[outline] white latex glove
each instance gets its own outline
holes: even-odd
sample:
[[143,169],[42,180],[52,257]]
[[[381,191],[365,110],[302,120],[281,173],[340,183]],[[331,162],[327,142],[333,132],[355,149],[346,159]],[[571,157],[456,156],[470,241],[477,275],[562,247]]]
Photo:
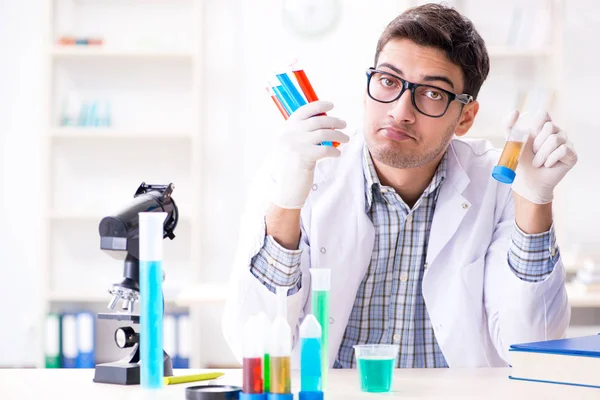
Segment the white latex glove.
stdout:
[[317,161],[326,157],[338,157],[342,152],[333,146],[318,145],[324,141],[344,143],[349,142],[349,137],[336,129],[342,129],[346,127],[346,123],[342,120],[331,116],[316,115],[330,111],[333,107],[332,103],[324,101],[316,101],[305,105],[296,110],[285,123],[284,133],[279,137],[278,144],[275,149],[275,160],[272,172],[274,187],[272,198],[273,203],[282,208],[289,209],[298,209],[302,208],[310,192],[313,183],[315,166]]
[[[567,134],[552,122],[550,115],[545,111],[537,114],[530,125],[530,132],[521,154],[512,188],[517,193],[526,199],[537,204],[545,204],[553,201],[553,192],[555,187],[576,163],[578,158],[572,143],[568,139]],[[514,110],[507,120],[509,129],[513,127],[519,118],[519,112]]]

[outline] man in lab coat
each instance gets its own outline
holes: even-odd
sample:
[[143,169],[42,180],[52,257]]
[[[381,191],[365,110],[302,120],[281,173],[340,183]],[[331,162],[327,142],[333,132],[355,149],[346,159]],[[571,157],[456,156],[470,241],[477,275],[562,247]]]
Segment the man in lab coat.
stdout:
[[[355,367],[353,345],[369,343],[399,344],[397,367],[460,367],[507,366],[510,362],[508,347],[514,343],[562,338],[571,318],[565,286],[565,272],[555,238],[552,214],[553,189],[578,160],[572,145],[547,113],[541,113],[532,121],[513,184],[501,184],[490,175],[501,154],[486,141],[462,139],[471,127],[480,107],[476,97],[489,71],[489,58],[483,41],[469,20],[446,6],[429,4],[406,11],[389,24],[377,43],[374,67],[368,70],[364,102],[364,131],[350,139],[339,130],[346,126],[343,120],[324,114],[334,107],[323,100],[300,107],[285,124],[276,162],[269,175],[269,190],[260,189],[251,199],[257,202],[244,217],[232,285],[234,289],[223,319],[225,335],[235,354],[240,358],[244,321],[261,310],[275,317],[275,287],[288,286],[288,319],[297,345],[299,324],[310,311],[311,268],[331,269],[331,305],[329,325],[329,366],[335,368]],[[520,114],[515,110],[506,121],[509,129],[517,122]],[[339,148],[319,145],[323,140],[343,143]],[[258,199],[269,201],[262,209]]]

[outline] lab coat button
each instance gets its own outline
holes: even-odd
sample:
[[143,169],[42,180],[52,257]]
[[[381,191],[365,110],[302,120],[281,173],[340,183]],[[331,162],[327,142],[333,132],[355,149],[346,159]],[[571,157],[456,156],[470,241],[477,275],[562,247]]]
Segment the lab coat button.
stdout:
[[312,186],[312,190],[315,191],[318,189],[318,185],[317,184],[313,184]]
[[326,248],[325,247],[321,247],[320,252],[323,254],[327,253],[326,252]]
[[428,264],[426,261],[424,264],[424,269],[427,269],[428,268]]
[[329,323],[332,324],[334,323],[334,320],[331,316],[329,319]]
[[402,273],[400,276],[400,280],[403,282],[406,282],[408,278],[407,274],[406,273]]
[[467,209],[469,208],[469,204],[465,202],[462,203],[462,208],[466,210]]
[[394,334],[393,337],[393,342],[395,343],[399,343],[401,338],[399,334]]

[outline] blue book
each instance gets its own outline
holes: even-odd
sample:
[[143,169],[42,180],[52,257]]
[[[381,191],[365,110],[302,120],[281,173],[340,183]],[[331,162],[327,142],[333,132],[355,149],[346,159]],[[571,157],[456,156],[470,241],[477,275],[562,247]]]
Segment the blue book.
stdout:
[[78,355],[77,342],[77,326],[76,315],[72,313],[64,313],[62,316],[62,346],[61,368],[77,368],[77,359]]
[[512,363],[511,379],[570,385],[600,388],[600,339],[600,335],[594,335],[581,337],[519,344],[512,345],[509,349]]
[[77,328],[77,348],[78,352],[77,357],[77,368],[95,368],[95,324],[94,315],[90,312],[80,312],[76,314]]
[[177,353],[174,362],[175,368],[189,368],[189,359],[191,351],[191,327],[189,314],[179,314],[177,320]]
[[174,368],[178,368],[176,363],[177,351],[177,326],[176,315],[172,313],[165,313],[163,319],[163,349],[171,358],[172,363]]

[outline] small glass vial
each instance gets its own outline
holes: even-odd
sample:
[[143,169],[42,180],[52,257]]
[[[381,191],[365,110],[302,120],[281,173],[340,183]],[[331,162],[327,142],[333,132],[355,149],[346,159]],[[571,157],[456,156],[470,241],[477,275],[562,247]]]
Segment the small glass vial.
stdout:
[[520,121],[517,121],[510,132],[498,163],[493,169],[492,174],[493,178],[502,183],[508,184],[512,184],[516,176],[516,170],[518,163],[524,144],[528,137],[529,131],[526,125]]

